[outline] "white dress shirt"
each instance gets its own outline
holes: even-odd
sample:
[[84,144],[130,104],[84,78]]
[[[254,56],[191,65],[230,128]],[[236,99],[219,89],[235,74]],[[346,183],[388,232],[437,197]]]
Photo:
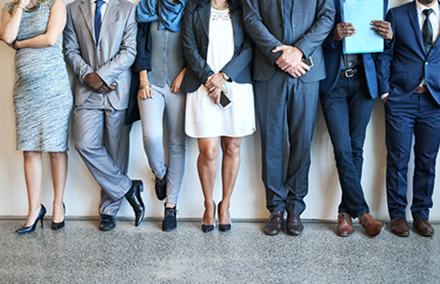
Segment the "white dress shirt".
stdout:
[[[433,7],[428,7],[422,4],[415,0],[417,12],[420,30],[422,32],[424,21],[425,23],[426,18],[425,14],[422,12],[426,9],[432,9],[433,11],[430,15],[429,17],[433,31],[433,46],[439,35],[440,17],[440,6],[436,0],[435,2],[437,3],[432,6]],[[386,93],[381,95],[382,100],[386,98],[389,94],[390,93]],[[427,84],[425,84],[425,79],[423,78],[419,86],[423,86]]]
[[[110,0],[103,0],[104,2],[104,3],[101,7],[101,15],[102,19],[101,19],[103,22],[105,12],[107,7]],[[90,0],[92,10],[93,24],[94,22],[95,17],[96,5],[95,0]]]

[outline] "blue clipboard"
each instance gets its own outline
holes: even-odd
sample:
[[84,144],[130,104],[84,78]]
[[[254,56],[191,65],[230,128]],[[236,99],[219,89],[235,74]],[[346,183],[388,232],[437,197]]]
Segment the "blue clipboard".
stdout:
[[384,0],[343,0],[342,20],[343,22],[352,23],[356,29],[356,33],[352,36],[343,38],[343,54],[368,53],[382,52],[384,49],[384,38],[373,31],[370,24],[372,20],[384,20]]

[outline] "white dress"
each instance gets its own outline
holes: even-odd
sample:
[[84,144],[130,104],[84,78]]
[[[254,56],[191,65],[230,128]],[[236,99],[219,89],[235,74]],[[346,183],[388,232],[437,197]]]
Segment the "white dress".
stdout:
[[[225,110],[219,105],[213,103],[215,102],[208,95],[207,89],[202,85],[194,92],[187,94],[185,131],[188,136],[196,138],[201,138],[225,136],[230,137],[240,137],[252,134],[255,130],[255,117],[254,108],[253,89],[251,84],[240,84],[233,82],[226,82],[224,86],[227,91],[227,95],[233,103],[231,107]],[[221,11],[217,10],[211,8],[211,13],[209,31],[209,42],[207,56],[207,63],[216,74],[232,59],[234,51],[234,37],[232,24],[229,9]]]

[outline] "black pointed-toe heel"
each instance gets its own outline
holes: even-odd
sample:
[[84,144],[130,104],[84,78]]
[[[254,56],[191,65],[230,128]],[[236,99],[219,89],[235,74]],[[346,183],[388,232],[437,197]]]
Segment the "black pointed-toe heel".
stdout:
[[17,232],[15,233],[21,234],[32,233],[35,229],[38,222],[39,221],[41,220],[41,227],[43,227],[43,219],[46,213],[46,208],[41,203],[41,208],[37,217],[35,221],[32,226],[27,227],[23,226],[15,231]]
[[[64,227],[65,226],[65,222],[64,220],[61,222],[53,222],[52,220],[51,225],[51,229],[54,230],[58,230]],[[63,202],[64,214],[65,215],[66,210],[65,205]]]
[[[202,226],[202,230],[205,234],[206,233],[210,232],[214,230],[214,224],[212,225],[206,225],[202,223],[201,228]],[[215,216],[216,206],[214,201],[213,200],[214,207],[214,211],[213,216],[214,214],[214,219],[215,221]]]
[[[219,222],[218,227],[219,231],[224,232],[230,231],[231,230],[231,226],[230,222],[229,224],[220,224]],[[221,201],[218,205],[218,211],[220,215],[220,207],[222,202]]]

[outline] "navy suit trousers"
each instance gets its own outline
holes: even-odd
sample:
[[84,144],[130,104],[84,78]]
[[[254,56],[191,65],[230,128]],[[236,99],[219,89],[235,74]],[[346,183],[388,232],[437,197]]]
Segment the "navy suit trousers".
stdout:
[[415,166],[413,180],[413,197],[411,211],[413,218],[429,218],[429,210],[432,206],[432,196],[434,187],[436,159],[439,147],[440,139],[440,107],[434,100],[431,95],[424,93],[414,93],[402,101],[388,100],[385,105],[386,123],[386,143],[388,152],[387,159],[387,179],[386,177],[388,209],[391,218],[400,217],[405,217],[405,209],[407,205],[407,175],[413,134],[415,138],[414,151],[414,158]]
[[[292,77],[278,68],[270,80],[266,81],[256,81],[255,86],[256,103],[261,132],[262,146],[263,181],[266,188],[266,195],[267,207],[269,211],[286,211],[301,215],[305,208],[304,198],[308,191],[308,174],[310,166],[310,151],[319,94],[319,82],[305,83],[298,79]],[[287,161],[287,171],[284,179],[285,155],[283,151],[286,119],[288,128],[287,132],[290,145]]]
[[335,86],[329,93],[320,93],[320,99],[322,108],[334,150],[335,159],[342,191],[342,199],[337,212],[347,213],[354,218],[361,216],[363,212],[369,212],[368,206],[365,200],[361,184],[361,180],[363,160],[363,151],[366,129],[370,118],[374,103],[369,94],[364,74],[359,74],[350,78],[340,77]]

